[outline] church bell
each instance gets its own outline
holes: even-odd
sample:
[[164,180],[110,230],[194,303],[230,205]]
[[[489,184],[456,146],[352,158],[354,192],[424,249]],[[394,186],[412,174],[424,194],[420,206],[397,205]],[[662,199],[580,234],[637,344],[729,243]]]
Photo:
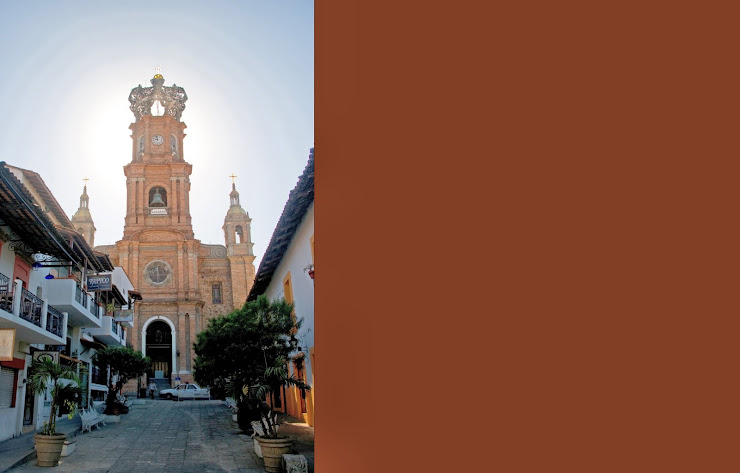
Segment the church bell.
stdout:
[[150,203],[150,207],[163,206],[165,206],[165,204],[158,189],[156,189],[151,202]]

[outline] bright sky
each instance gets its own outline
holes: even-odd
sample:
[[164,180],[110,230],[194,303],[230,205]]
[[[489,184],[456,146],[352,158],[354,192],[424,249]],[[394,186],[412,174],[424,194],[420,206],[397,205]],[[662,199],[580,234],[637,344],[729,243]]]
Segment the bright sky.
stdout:
[[303,170],[314,142],[313,61],[313,0],[250,1],[192,1],[160,2],[138,1],[15,1],[0,2],[0,161],[38,172],[70,218],[78,208],[84,177],[89,177],[90,210],[97,229],[95,245],[112,244],[122,238],[126,203],[126,189],[123,166],[131,161],[132,143],[128,126],[136,119],[129,108],[128,95],[139,84],[148,88],[156,66],[161,66],[166,86],[183,86],[189,98],[181,119],[187,125],[183,151],[185,160],[193,165],[190,200],[194,236],[205,244],[224,244],[223,221],[229,206],[230,176],[234,172],[241,203],[252,219],[252,236],[257,268],[289,194]]

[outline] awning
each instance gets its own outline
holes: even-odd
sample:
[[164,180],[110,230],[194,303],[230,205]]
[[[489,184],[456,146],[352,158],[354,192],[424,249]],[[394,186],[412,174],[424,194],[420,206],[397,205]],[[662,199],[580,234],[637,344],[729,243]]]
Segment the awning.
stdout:
[[67,238],[70,243],[70,246],[81,262],[87,259],[88,263],[88,268],[99,272],[112,271],[113,267],[108,258],[99,258],[100,253],[96,254],[89,245],[82,235],[76,231],[60,227],[57,227],[60,233]]
[[93,348],[104,348],[107,346],[106,345],[100,342],[93,340],[89,340],[82,338],[80,338],[80,343],[88,347]]
[[0,225],[7,225],[15,235],[11,235],[11,242],[30,253],[39,253],[44,254],[68,261],[81,262],[66,240],[59,232],[44,211],[34,202],[34,198],[25,187],[7,168],[4,162],[0,162]]

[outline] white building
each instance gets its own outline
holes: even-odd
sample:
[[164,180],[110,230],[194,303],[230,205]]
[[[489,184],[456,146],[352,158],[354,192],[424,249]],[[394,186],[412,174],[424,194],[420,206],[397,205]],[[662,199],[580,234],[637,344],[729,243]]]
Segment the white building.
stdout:
[[[0,162],[0,328],[14,330],[12,361],[0,361],[0,441],[41,427],[49,413],[50,401],[48,395],[34,396],[28,392],[28,370],[34,358],[43,353],[49,353],[61,363],[87,368],[88,374],[84,376],[86,393],[82,403],[87,404],[95,384],[89,382],[89,374],[93,372],[90,361],[95,348],[108,344],[125,345],[126,337],[125,327],[112,324],[104,309],[105,303],[112,302],[115,307],[126,307],[130,302],[131,284],[121,269],[115,269],[106,255],[94,252],[83,236],[76,230],[38,174]],[[86,275],[111,274],[114,285],[111,291],[93,293],[86,290]]]
[[314,373],[315,361],[314,338],[314,196],[314,150],[311,148],[307,165],[296,186],[291,192],[260,265],[252,288],[248,296],[248,300],[254,300],[259,294],[265,294],[270,300],[283,299],[294,304],[296,318],[304,320],[301,327],[293,336],[297,347],[291,354],[290,373],[305,382],[313,388],[303,397],[298,389],[292,388],[281,391],[279,396],[273,400],[273,407],[309,424],[314,426],[314,406],[315,392]]

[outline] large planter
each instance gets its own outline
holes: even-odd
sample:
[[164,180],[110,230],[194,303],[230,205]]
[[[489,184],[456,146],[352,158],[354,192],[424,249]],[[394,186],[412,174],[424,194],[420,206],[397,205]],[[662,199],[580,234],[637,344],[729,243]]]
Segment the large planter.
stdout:
[[292,440],[288,438],[284,437],[272,439],[273,438],[264,438],[260,436],[256,436],[255,439],[258,442],[261,449],[266,471],[272,473],[276,473],[282,471],[282,455],[286,453],[290,453],[292,445]]
[[38,434],[34,434],[35,443],[36,445],[37,465],[44,467],[52,467],[56,466],[60,458],[63,447],[68,435],[62,434],[46,435]]

